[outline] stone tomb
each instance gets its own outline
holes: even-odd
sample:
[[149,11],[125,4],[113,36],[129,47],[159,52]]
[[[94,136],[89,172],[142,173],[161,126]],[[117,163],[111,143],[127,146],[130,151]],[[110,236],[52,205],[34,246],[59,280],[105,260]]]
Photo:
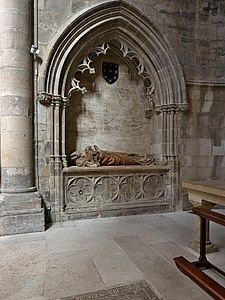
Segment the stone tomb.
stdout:
[[[39,102],[38,107],[40,124],[37,126],[43,130],[39,132],[39,157],[37,161],[40,179],[40,189],[52,207],[51,212],[52,221],[56,221],[86,217],[108,216],[149,212],[175,211],[179,205],[179,147],[180,139],[179,132],[182,112],[188,109],[185,83],[182,70],[171,46],[160,31],[151,22],[147,17],[130,5],[116,1],[111,3],[97,6],[81,14],[50,45],[40,69],[39,94]],[[120,166],[85,168],[73,166],[70,156],[73,151],[80,150],[89,145],[98,145],[102,150],[132,153],[142,156],[151,155],[157,160],[155,165]]]
[[64,199],[64,203],[65,215],[70,219],[74,219],[90,217],[101,217],[123,215],[143,213],[149,212],[150,213],[156,212],[169,211],[171,207],[169,193],[170,185],[168,185],[168,168],[164,166],[149,165],[151,166],[107,166],[94,168],[86,167],[78,167],[74,166],[63,169]]

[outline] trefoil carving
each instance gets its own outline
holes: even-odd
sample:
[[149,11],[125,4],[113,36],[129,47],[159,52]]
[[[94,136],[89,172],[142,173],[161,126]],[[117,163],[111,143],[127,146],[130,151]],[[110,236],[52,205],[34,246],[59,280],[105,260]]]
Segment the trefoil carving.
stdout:
[[81,73],[84,74],[87,69],[90,75],[91,74],[95,74],[95,69],[92,67],[91,66],[92,61],[89,56],[94,53],[98,56],[102,54],[102,55],[106,55],[108,49],[110,48],[108,44],[104,43],[103,44],[94,48],[89,54],[89,55],[84,58],[82,63],[78,65],[75,71],[74,76],[71,81],[71,87],[68,93],[67,97],[70,98],[73,93],[76,92],[80,92],[84,95],[87,91],[86,87],[81,87],[80,85],[80,81],[77,79],[76,78],[77,73]]

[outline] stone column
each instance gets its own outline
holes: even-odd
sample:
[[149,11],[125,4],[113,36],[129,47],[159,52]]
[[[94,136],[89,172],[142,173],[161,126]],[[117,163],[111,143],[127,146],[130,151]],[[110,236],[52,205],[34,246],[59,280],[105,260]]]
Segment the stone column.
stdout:
[[0,49],[1,53],[0,70],[0,98],[1,120],[1,191],[0,204],[2,217],[0,223],[0,235],[29,232],[44,231],[44,215],[40,196],[36,191],[34,184],[34,157],[33,150],[34,146],[33,137],[33,60],[30,50],[33,39],[33,1],[29,0],[0,0],[0,18],[1,22],[0,31]]

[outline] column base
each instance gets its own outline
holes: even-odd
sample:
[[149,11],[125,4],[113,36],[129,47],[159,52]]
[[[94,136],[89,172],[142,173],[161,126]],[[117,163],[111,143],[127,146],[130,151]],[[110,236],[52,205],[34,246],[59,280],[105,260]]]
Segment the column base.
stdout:
[[[219,250],[214,244],[209,241],[209,242],[206,243],[206,254],[218,252]],[[191,249],[198,253],[200,253],[200,242],[196,241],[193,242],[189,245]]]
[[0,236],[19,234],[37,232],[43,232],[45,229],[45,217],[43,204],[41,195],[37,192],[29,192],[25,193],[12,193],[14,194],[4,193],[0,194]]

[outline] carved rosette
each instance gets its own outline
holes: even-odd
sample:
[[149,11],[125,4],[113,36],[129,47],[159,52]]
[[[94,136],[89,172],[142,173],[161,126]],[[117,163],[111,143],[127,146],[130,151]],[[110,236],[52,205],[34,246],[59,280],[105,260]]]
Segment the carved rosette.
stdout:
[[90,178],[84,177],[80,177],[76,178],[69,180],[67,188],[67,202],[69,205],[73,205],[73,204],[77,205],[80,204],[89,203],[93,198],[94,187],[93,182]]
[[109,203],[114,201],[114,200],[118,198],[119,190],[119,185],[117,180],[118,179],[112,176],[108,176],[106,177],[102,177],[96,180],[94,189],[95,191],[95,195],[92,195],[100,202]]
[[143,190],[146,197],[153,198],[159,198],[163,193],[165,189],[165,181],[161,176],[155,175],[151,175],[146,177],[143,183]]
[[137,176],[129,176],[127,177],[123,177],[121,181],[120,186],[121,199],[122,199],[127,202],[130,202],[141,197],[142,191],[142,185],[141,178]]
[[121,176],[113,175],[97,177],[91,177],[81,176],[68,178],[66,185],[66,207],[73,208],[93,206],[112,205],[117,203],[126,204],[137,202],[139,203],[160,198],[164,194],[166,186],[166,176],[162,174],[152,174],[148,175],[133,175]]

